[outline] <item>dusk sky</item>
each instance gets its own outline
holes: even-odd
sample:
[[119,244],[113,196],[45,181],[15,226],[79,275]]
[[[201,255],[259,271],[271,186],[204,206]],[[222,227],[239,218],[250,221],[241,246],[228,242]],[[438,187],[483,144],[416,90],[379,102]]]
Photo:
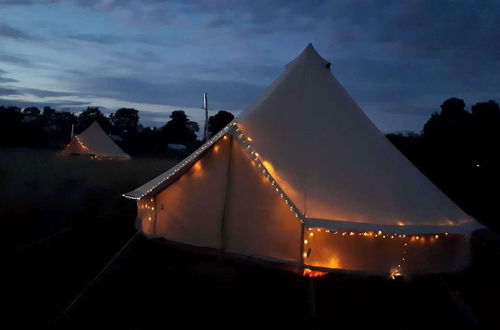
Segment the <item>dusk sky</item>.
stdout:
[[134,107],[140,111],[141,121],[145,126],[165,124],[172,109],[184,109],[195,120],[201,119],[202,92],[209,92],[210,108],[239,112],[249,106],[284,69],[284,65],[296,57],[310,41],[322,56],[332,62],[332,72],[380,129],[385,132],[410,130],[419,131],[431,113],[438,110],[441,103],[449,97],[461,97],[470,106],[476,102],[500,99],[500,6],[498,1],[234,1],[78,0],[58,1],[0,0],[0,105],[40,106],[48,105],[77,112],[90,105],[102,107],[108,113],[120,107]]

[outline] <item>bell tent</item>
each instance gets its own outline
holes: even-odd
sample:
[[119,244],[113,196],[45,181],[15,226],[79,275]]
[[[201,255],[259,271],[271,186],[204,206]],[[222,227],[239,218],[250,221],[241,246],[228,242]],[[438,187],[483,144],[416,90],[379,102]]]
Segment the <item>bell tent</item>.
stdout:
[[422,174],[391,144],[362,111],[330,72],[330,64],[309,45],[268,88],[261,99],[179,164],[124,196],[137,200],[139,228],[149,237],[162,237],[168,240],[201,247],[220,249],[230,253],[293,264],[314,269],[338,269],[399,274],[407,274],[459,270],[469,262],[470,233],[481,226],[457,206]]
[[128,160],[132,158],[120,148],[103,130],[96,120],[88,128],[78,135],[74,136],[70,142],[61,153],[63,155],[86,155],[93,159],[122,160]]

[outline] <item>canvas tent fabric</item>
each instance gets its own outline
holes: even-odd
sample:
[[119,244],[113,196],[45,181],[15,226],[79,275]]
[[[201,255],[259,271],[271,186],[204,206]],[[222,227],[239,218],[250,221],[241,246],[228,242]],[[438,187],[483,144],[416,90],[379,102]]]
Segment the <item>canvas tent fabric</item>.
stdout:
[[132,158],[120,148],[103,130],[96,120],[90,126],[81,133],[73,138],[62,152],[62,155],[87,155],[99,159],[107,159],[128,160]]
[[429,272],[460,269],[469,262],[469,233],[481,226],[457,206],[398,152],[368,118],[330,72],[330,65],[309,45],[296,59],[287,65],[283,74],[268,88],[263,97],[181,163],[149,182],[124,196],[138,200],[140,228],[147,234],[193,245],[222,249],[234,253],[322,268],[401,273]]

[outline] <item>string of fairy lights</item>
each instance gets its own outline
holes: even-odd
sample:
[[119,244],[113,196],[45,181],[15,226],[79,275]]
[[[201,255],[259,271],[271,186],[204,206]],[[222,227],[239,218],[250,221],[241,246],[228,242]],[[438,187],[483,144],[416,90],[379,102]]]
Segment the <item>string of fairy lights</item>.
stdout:
[[224,135],[228,133],[236,124],[232,122],[227,125],[220,131],[216,134],[200,147],[189,156],[182,161],[158,177],[152,180],[155,183],[151,185],[144,191],[138,196],[132,196],[128,194],[122,194],[122,196],[130,199],[139,200],[144,197],[155,191],[158,187],[162,185],[168,180],[174,177],[180,171],[193,163],[197,160],[199,156],[216,142]]
[[[183,169],[191,165],[198,159],[201,154],[222,138],[226,139],[228,134],[234,136],[241,144],[251,162],[254,162],[258,169],[271,185],[275,191],[287,206],[292,214],[304,224],[306,218],[273,177],[262,161],[259,154],[251,144],[252,138],[245,135],[236,123],[232,122],[225,127],[184,160],[156,179],[153,179],[155,183],[151,185],[139,196],[132,196],[125,194],[122,196],[132,199],[145,201],[145,203],[139,203],[139,209],[143,210],[147,210],[146,219],[152,222],[155,208],[154,203],[154,198],[144,198],[158,187],[174,176]],[[447,237],[448,233],[441,234],[411,235],[390,233],[379,231],[363,231],[335,230],[324,228],[306,228],[303,242],[305,251],[311,240],[313,239],[315,232],[323,232],[348,238],[366,238],[380,240],[397,240],[401,241],[401,256],[391,273],[391,278],[401,274],[405,264],[408,262],[408,255],[407,251],[409,242],[418,242],[422,243],[435,241],[441,238],[442,234]],[[303,259],[309,258],[309,252],[303,252]]]
[[[414,235],[388,233],[380,231],[357,231],[357,232],[346,230],[333,230],[322,228],[308,228],[303,242],[305,247],[310,243],[309,241],[314,236],[314,232],[323,232],[346,237],[359,237],[386,240],[400,239],[402,243],[401,248],[401,256],[396,265],[394,270],[390,272],[392,278],[401,274],[404,267],[408,260],[408,256],[407,252],[408,242],[417,242],[424,243],[428,241],[432,242],[442,237],[438,234]],[[264,164],[261,160],[258,153],[251,144],[252,138],[245,135],[239,127],[236,127],[236,136],[244,147],[251,161],[255,162],[257,166],[261,171],[264,176],[271,184],[275,190],[289,207],[291,212],[303,223],[306,217],[288,197],[280,186],[266,168]],[[304,247],[303,258],[305,259],[309,257],[309,254]],[[444,233],[445,237],[449,233]]]
[[294,216],[300,220],[303,225],[305,216],[304,218],[301,212],[286,194],[280,186],[274,179],[271,174],[266,168],[260,158],[259,153],[255,151],[252,145],[251,146],[252,139],[244,134],[239,127],[236,127],[236,137],[244,147],[243,149],[246,151],[251,160],[255,162],[257,166],[266,179],[270,182],[274,189],[279,195],[281,199],[285,202],[289,209],[293,214]]
[[75,136],[75,138],[78,143],[84,150],[88,150],[88,147],[80,140],[78,136]]
[[155,214],[154,210],[155,212],[154,198],[147,198],[149,199],[144,199],[144,201],[140,201],[138,205],[138,208],[141,210],[147,210],[146,212],[145,218],[150,222],[154,221],[153,220],[153,217]]

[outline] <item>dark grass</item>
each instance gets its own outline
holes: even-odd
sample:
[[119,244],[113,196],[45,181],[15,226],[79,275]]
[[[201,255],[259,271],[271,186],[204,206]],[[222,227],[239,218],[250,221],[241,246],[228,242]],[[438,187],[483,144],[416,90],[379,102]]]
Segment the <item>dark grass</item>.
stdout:
[[166,327],[215,329],[306,328],[317,328],[321,329],[370,327],[381,325],[398,328],[425,329],[429,328],[454,329],[487,327],[489,320],[479,319],[452,285],[453,281],[463,284],[469,277],[458,279],[456,274],[406,278],[402,281],[395,281],[382,277],[357,274],[333,273],[321,278],[308,279],[277,265],[223,255],[209,255],[174,245],[162,244],[160,240],[150,240],[140,237],[129,247],[66,315],[56,323],[58,329],[111,328],[154,329]]
[[[469,269],[459,273],[406,278],[402,281],[393,281],[386,278],[356,274],[334,273],[321,278],[305,278],[278,265],[216,253],[205,253],[198,250],[138,236],[84,294],[63,317],[59,318],[65,309],[134,234],[135,202],[118,197],[120,193],[127,191],[169,167],[172,163],[144,160],[122,163],[91,162],[84,160],[57,160],[49,153],[38,155],[32,151],[6,150],[17,154],[8,160],[0,159],[2,175],[0,218],[3,223],[15,224],[2,228],[5,273],[7,277],[2,284],[3,315],[1,328],[12,329],[41,328],[74,329],[134,329],[189,328],[205,329],[316,328],[321,329],[375,327],[425,329],[500,328],[499,314],[500,242],[498,235],[487,231],[475,234],[473,242],[474,262]],[[38,188],[38,194],[25,193],[27,184]],[[22,207],[15,209],[6,199]]]

